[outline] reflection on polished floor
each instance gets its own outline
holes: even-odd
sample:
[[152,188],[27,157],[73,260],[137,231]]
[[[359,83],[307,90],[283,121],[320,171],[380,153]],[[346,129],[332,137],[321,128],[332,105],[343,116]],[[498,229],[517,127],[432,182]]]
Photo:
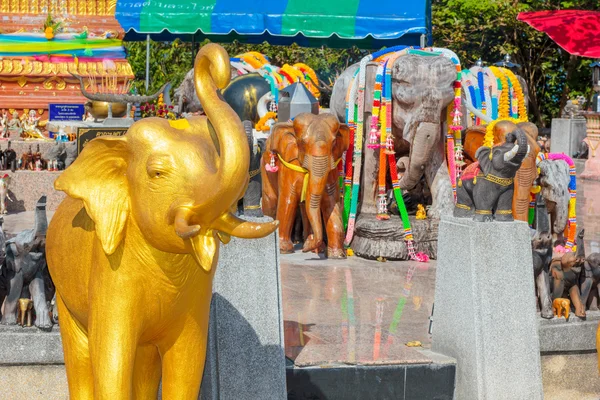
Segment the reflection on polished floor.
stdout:
[[[305,254],[298,252],[291,255],[282,255],[281,262],[286,356],[298,366],[333,364],[373,364],[426,363],[431,361],[428,357],[405,345],[408,341],[420,341],[424,347],[430,347],[429,320],[432,311],[435,271],[435,260],[428,263],[408,262],[380,262],[351,257],[345,260],[325,260],[312,253]],[[415,266],[408,297],[402,295],[410,265]]]
[[[429,326],[434,296],[436,262],[423,263],[407,262],[380,262],[351,257],[345,260],[321,260],[316,254],[296,252],[295,254],[281,256],[282,282],[286,356],[299,366],[338,364],[385,364],[429,362],[428,357],[405,343],[412,341],[420,341],[425,349],[431,346]],[[600,182],[577,180],[577,211],[578,229],[585,228],[586,253],[600,252]],[[405,298],[402,294],[410,265],[416,266],[409,295]]]

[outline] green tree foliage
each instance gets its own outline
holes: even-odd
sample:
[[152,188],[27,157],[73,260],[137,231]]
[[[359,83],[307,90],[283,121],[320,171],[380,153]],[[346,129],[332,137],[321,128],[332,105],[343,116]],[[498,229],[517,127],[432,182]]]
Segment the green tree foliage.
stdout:
[[[432,8],[433,36],[435,46],[449,48],[457,53],[464,68],[470,67],[480,58],[489,66],[510,53],[514,62],[522,66],[519,73],[527,81],[530,98],[530,119],[541,126],[548,126],[552,118],[558,116],[569,97],[583,95],[589,98],[591,94],[591,73],[589,66],[592,60],[569,55],[544,34],[517,20],[518,12],[559,9],[600,9],[599,0],[433,0]],[[266,43],[255,45],[234,42],[222,45],[233,56],[249,51],[258,51],[269,57],[274,65],[280,66],[302,62],[313,68],[319,77],[323,96],[322,104],[328,107],[330,91],[337,76],[348,66],[359,61],[367,52],[354,48],[345,49],[315,48],[303,48],[296,45],[286,46],[273,46]],[[192,66],[193,54],[191,43],[175,42],[151,42],[150,78],[149,93],[158,90],[165,82],[170,81],[173,88],[177,87]],[[136,76],[135,86],[140,93],[145,93],[144,87],[146,54],[146,42],[127,43],[128,57]]]
[[545,34],[537,31],[517,19],[518,12],[565,9],[574,9],[595,10],[600,9],[598,0],[551,1],[547,0],[433,0],[432,8],[433,36],[436,45],[454,50],[461,60],[463,67],[470,67],[480,58],[489,65],[499,61],[506,54],[510,54],[513,61],[521,65],[519,73],[527,81],[530,98],[530,118],[540,126],[548,126],[552,118],[558,116],[569,97],[583,95],[589,98],[591,91],[591,82],[590,59],[572,56],[558,46]]
[[[310,48],[304,48],[294,44],[290,46],[274,46],[267,43],[252,45],[236,42],[222,45],[232,57],[250,51],[257,51],[269,57],[273,65],[282,66],[286,64],[305,63],[314,69],[321,82],[322,100],[323,105],[328,106],[330,93],[336,78],[343,70],[353,63],[358,62],[367,53],[356,48],[342,49],[331,49],[326,47]],[[192,68],[192,45],[178,40],[174,42],[155,42],[151,41],[150,78],[149,92],[153,93],[169,80],[172,84],[173,89],[179,85],[188,71]],[[134,71],[136,78],[135,86],[140,93],[145,93],[146,42],[131,42],[126,44],[128,59]],[[200,46],[209,42],[205,40]]]
[[[154,93],[158,90],[167,82],[171,82],[172,86],[172,90],[178,86],[192,66],[192,58],[191,45],[177,40],[173,42],[150,42],[150,79],[149,83],[148,94]],[[133,86],[139,93],[146,94],[145,85],[146,57],[146,41],[142,42],[126,42],[125,46],[128,54],[127,58],[135,74],[135,80]]]

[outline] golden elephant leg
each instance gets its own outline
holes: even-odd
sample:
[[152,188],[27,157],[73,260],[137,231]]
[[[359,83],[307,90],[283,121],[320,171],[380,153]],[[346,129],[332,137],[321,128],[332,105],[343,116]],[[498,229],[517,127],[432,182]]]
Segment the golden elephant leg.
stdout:
[[[115,285],[108,285],[96,291],[92,287],[89,294],[96,299],[88,318],[88,332],[90,356],[94,375],[94,400],[131,400],[131,393],[133,385],[133,373],[137,348],[137,341],[140,335],[140,320],[130,317],[136,313],[132,308],[137,300],[130,300],[126,306],[113,301],[114,297],[109,294],[123,290]],[[107,323],[106,318],[107,314],[112,319],[112,323]],[[105,278],[100,275],[97,279]]]
[[133,376],[133,387],[134,399],[139,400],[157,400],[161,374],[161,359],[159,351],[156,345],[152,344],[137,347]]
[[166,342],[160,346],[162,357],[162,398],[172,400],[185,400],[198,398],[204,369],[207,341],[209,303],[203,306],[207,309],[194,317],[188,315],[189,320],[183,322],[182,330],[179,336],[174,338],[174,342],[170,344]]
[[93,376],[89,352],[87,335],[73,318],[57,292],[56,300],[60,317],[60,328],[66,368],[70,397],[71,400],[94,400],[94,395]]

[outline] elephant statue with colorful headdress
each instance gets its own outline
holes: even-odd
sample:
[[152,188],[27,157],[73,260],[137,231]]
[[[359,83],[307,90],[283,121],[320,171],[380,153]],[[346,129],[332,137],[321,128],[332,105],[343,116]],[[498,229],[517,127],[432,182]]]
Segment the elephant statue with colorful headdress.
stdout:
[[477,150],[476,157],[478,161],[465,169],[459,181],[457,191],[457,200],[454,211],[454,217],[472,217],[477,221],[513,221],[512,206],[514,187],[514,178],[523,161],[528,154],[529,148],[526,135],[522,130],[517,128],[514,132],[507,132],[504,143],[493,146],[485,145]]

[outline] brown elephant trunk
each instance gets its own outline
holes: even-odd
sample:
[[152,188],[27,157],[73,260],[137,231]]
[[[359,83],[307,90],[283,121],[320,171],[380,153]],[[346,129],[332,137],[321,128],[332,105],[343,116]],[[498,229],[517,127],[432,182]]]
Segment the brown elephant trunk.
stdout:
[[246,134],[240,119],[231,107],[218,96],[217,89],[224,89],[230,83],[230,67],[228,54],[223,48],[215,44],[208,44],[200,49],[195,60],[194,73],[196,93],[208,117],[208,128],[214,136],[215,144],[220,154],[218,165],[219,180],[222,184],[211,197],[220,203],[231,205],[242,197],[248,182],[248,173],[250,157]]
[[409,137],[413,136],[410,153],[409,162],[406,171],[400,180],[400,187],[403,189],[410,189],[414,188],[424,174],[425,168],[438,141],[439,137],[439,124],[430,122],[421,122],[410,125],[409,130],[414,129],[414,132],[409,132]]
[[313,240],[305,244],[303,251],[311,251],[319,248],[323,242],[323,225],[321,215],[321,204],[331,166],[331,154],[311,156],[306,155],[303,164],[310,172],[307,191],[305,199],[305,204],[307,216],[313,232]]

